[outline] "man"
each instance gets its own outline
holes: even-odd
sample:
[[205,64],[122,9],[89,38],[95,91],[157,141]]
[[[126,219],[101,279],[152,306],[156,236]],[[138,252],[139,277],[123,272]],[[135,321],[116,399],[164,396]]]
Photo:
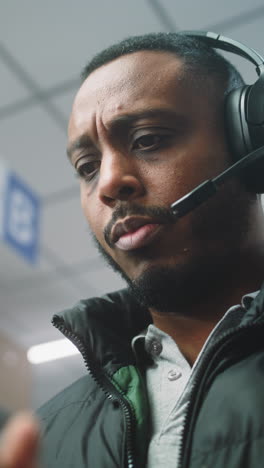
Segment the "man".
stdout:
[[81,204],[96,244],[108,263],[126,279],[129,289],[79,303],[75,308],[53,318],[54,325],[73,341],[82,354],[89,373],[45,405],[38,413],[44,425],[43,446],[43,464],[48,467],[181,467],[261,467],[264,454],[263,389],[263,291],[258,294],[263,278],[263,217],[259,197],[249,191],[243,180],[233,179],[209,201],[176,222],[170,212],[170,205],[205,180],[213,177],[233,163],[225,132],[224,102],[227,92],[244,82],[231,65],[200,40],[173,34],[155,34],[129,39],[102,52],[85,68],[82,85],[75,99],[69,125],[68,157],[80,178]]

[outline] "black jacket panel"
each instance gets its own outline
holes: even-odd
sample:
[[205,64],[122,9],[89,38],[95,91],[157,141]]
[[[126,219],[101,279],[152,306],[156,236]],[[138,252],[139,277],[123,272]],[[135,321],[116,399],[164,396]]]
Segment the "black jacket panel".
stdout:
[[83,468],[89,467],[112,468],[118,468],[124,465],[125,433],[124,420],[121,408],[114,406],[89,376],[85,376],[63,391],[42,407],[38,414],[42,421],[43,433],[42,455],[41,465],[45,468],[70,468],[74,467]]
[[258,351],[228,368],[218,375],[213,382],[204,400],[198,415],[193,436],[192,453],[190,464],[191,468],[210,467],[218,468],[229,467],[241,467],[260,468],[264,462],[264,353]]
[[[98,373],[98,382],[102,376],[107,376],[106,384],[120,368],[137,365],[130,346],[131,338],[149,324],[149,317],[126,292],[122,291],[106,298],[83,301],[72,312],[68,311],[57,319],[57,326],[74,341],[76,336],[78,346],[84,353],[87,364],[91,363],[91,375],[78,381],[44,406],[39,413],[45,424],[43,450],[45,463],[44,468],[88,468],[121,468],[129,466],[136,468],[144,468],[144,462],[134,462],[129,465],[126,448],[128,439],[133,436],[133,429],[125,416],[124,408],[115,404],[97,384],[92,372]],[[180,468],[262,468],[264,457],[264,309],[264,289],[249,306],[240,323],[227,330],[221,330],[221,336],[212,343],[208,345],[197,367],[196,376],[186,417],[182,444]],[[150,436],[146,432],[145,436],[146,442]]]

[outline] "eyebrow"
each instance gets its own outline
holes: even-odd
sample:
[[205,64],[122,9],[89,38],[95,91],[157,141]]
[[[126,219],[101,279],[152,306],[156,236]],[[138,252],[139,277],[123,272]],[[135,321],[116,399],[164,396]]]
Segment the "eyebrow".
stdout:
[[[155,108],[151,108],[141,112],[129,113],[118,116],[114,118],[109,125],[109,129],[112,134],[115,130],[125,128],[140,120],[151,118],[161,118],[172,119],[179,124],[179,123],[183,124],[186,119],[186,117],[178,113],[174,110],[170,109]],[[81,149],[95,146],[92,140],[87,134],[83,134],[71,143],[67,148],[67,155],[70,160],[74,152]]]
[[83,135],[82,135],[72,142],[67,148],[66,152],[69,159],[71,160],[71,158],[74,152],[80,149],[86,148],[94,146],[94,145],[91,139],[85,134]]

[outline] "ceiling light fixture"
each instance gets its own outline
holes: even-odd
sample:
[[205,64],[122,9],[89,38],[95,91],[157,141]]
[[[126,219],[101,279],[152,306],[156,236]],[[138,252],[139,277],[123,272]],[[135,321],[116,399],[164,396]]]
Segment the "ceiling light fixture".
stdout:
[[78,354],[79,352],[77,348],[67,339],[63,339],[54,341],[44,343],[30,347],[27,353],[27,357],[29,362],[33,364],[38,364]]

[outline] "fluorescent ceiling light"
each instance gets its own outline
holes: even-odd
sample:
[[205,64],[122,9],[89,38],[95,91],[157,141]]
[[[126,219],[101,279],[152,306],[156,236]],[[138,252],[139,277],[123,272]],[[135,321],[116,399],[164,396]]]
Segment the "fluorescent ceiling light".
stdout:
[[78,349],[67,339],[60,339],[62,340],[57,340],[33,346],[29,349],[27,353],[27,357],[30,363],[34,364],[38,364],[74,355],[79,353]]

